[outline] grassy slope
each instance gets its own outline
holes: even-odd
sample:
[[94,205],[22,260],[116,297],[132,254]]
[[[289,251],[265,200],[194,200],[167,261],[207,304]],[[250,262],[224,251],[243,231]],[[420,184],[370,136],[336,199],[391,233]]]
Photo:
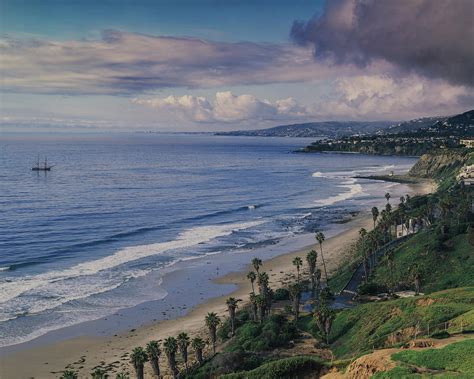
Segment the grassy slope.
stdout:
[[221,378],[230,379],[275,379],[286,378],[290,379],[295,378],[301,378],[310,373],[314,374],[322,370],[326,366],[321,360],[316,357],[302,356],[297,356],[295,357],[285,358],[267,363],[253,370],[230,374],[222,376]]
[[[429,293],[449,288],[470,286],[474,286],[474,260],[473,247],[469,245],[465,234],[458,235],[450,241],[447,241],[444,245],[439,246],[436,240],[436,235],[431,231],[427,231],[416,235],[395,251],[393,271],[393,282],[404,284],[408,287],[412,287],[412,281],[410,273],[410,268],[416,264],[421,272],[422,282],[422,292]],[[390,275],[387,264],[381,263],[376,270],[374,281],[379,285],[385,284]]]
[[[383,347],[386,340],[391,334],[402,329],[412,327],[420,322],[422,327],[426,326],[429,322],[431,326],[455,319],[462,314],[471,318],[474,301],[474,287],[442,291],[425,296],[401,299],[383,302],[363,304],[357,307],[339,312],[334,322],[331,337],[332,342],[331,346],[337,357],[347,357],[369,351],[374,347]],[[462,323],[467,324],[466,319]]]
[[423,376],[415,372],[424,372],[428,370],[433,375],[445,378],[449,377],[458,378],[470,378],[474,377],[474,339],[463,341],[450,344],[440,349],[430,349],[419,351],[415,350],[411,350],[399,352],[392,355],[392,360],[400,362],[398,366],[388,372],[378,373],[373,379],[390,378],[398,378],[402,377],[411,378],[418,378]]

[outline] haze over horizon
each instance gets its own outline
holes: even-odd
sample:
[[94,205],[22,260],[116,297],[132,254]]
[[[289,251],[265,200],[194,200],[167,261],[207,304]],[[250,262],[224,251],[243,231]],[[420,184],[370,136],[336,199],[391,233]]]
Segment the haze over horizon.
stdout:
[[221,1],[217,0],[139,1],[64,2],[58,0],[26,1],[3,0],[0,6],[0,74],[1,78],[0,131],[136,130],[175,131],[217,131],[264,128],[287,123],[333,120],[404,120],[427,116],[456,114],[471,109],[474,103],[474,22],[474,2],[467,0],[403,0],[395,2],[387,0],[283,1]]

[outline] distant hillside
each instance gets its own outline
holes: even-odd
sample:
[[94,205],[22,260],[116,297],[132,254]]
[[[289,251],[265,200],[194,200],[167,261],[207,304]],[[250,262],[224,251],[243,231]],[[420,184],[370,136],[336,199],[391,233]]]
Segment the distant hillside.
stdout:
[[303,123],[276,126],[271,128],[256,130],[245,130],[225,132],[217,132],[216,135],[235,136],[289,137],[304,137],[315,138],[319,137],[336,138],[347,137],[357,135],[394,135],[415,133],[421,130],[424,132],[434,132],[435,134],[446,133],[461,136],[474,136],[474,109],[463,114],[452,116],[426,117],[397,123],[390,121],[377,121],[371,122],[349,121],[330,121]]
[[431,126],[440,121],[442,122],[448,118],[446,117],[427,117],[421,118],[402,122],[380,131],[378,132],[385,134],[394,134],[410,132],[423,128]]
[[278,126],[266,129],[241,131],[221,132],[216,133],[216,135],[245,136],[283,137],[340,137],[345,135],[364,134],[371,134],[389,127],[394,123],[390,121],[365,122],[351,121],[326,121],[324,122],[316,122],[296,124]]
[[[389,128],[384,131],[369,135],[358,135],[346,136],[338,138],[329,138],[318,140],[301,150],[303,152],[325,152],[330,151],[382,155],[404,155],[419,156],[435,150],[436,149],[461,148],[460,139],[468,137],[474,137],[474,109],[461,114],[443,118],[432,119],[430,125],[426,119],[419,123],[420,125],[428,123],[428,125],[417,129],[412,129],[408,131],[403,131],[408,123],[397,125],[396,132],[392,131],[396,128]],[[414,119],[411,123],[417,123]]]
[[441,135],[446,136],[450,135],[463,137],[474,136],[474,110],[470,110],[468,111],[457,115],[441,117],[432,117],[417,119],[400,123],[380,131],[378,134],[406,134],[421,133],[439,136]]

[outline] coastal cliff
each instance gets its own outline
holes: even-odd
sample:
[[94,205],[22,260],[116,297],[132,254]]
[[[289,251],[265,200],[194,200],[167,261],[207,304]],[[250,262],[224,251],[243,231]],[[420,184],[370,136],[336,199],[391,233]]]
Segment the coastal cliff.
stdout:
[[458,170],[474,156],[474,153],[464,149],[450,149],[448,150],[437,150],[422,155],[414,166],[409,170],[409,175],[414,177],[438,179],[442,178]]

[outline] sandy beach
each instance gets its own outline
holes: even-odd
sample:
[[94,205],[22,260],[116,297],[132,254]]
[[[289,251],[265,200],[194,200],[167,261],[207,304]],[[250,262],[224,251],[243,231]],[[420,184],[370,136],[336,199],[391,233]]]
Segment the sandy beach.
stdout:
[[[79,337],[27,349],[0,357],[0,378],[45,378],[60,377],[60,372],[67,368],[79,371],[79,378],[90,377],[90,373],[97,366],[107,366],[114,372],[128,371],[133,374],[133,368],[129,362],[128,354],[135,346],[145,346],[148,341],[162,339],[185,331],[191,336],[199,334],[205,337],[204,316],[212,310],[222,316],[227,317],[225,302],[228,295],[214,298],[199,305],[182,317],[158,322],[131,330],[125,333],[104,337]],[[323,247],[329,274],[334,271],[350,252],[350,247],[357,239],[359,229],[363,227],[368,229],[372,227],[372,219],[368,209],[347,223],[346,230],[326,240]],[[294,256],[304,257],[313,246],[308,247],[284,254],[264,261],[263,268],[270,276],[270,285],[274,288],[282,287],[290,274],[297,272],[291,262]],[[231,296],[247,301],[251,288],[250,283],[246,278],[247,270],[234,272],[218,278],[216,282],[220,284],[230,284],[238,286]],[[430,193],[434,188],[433,183],[411,184],[412,194]],[[145,364],[145,378],[152,378],[150,366]],[[162,366],[166,370],[165,357],[163,353]]]

